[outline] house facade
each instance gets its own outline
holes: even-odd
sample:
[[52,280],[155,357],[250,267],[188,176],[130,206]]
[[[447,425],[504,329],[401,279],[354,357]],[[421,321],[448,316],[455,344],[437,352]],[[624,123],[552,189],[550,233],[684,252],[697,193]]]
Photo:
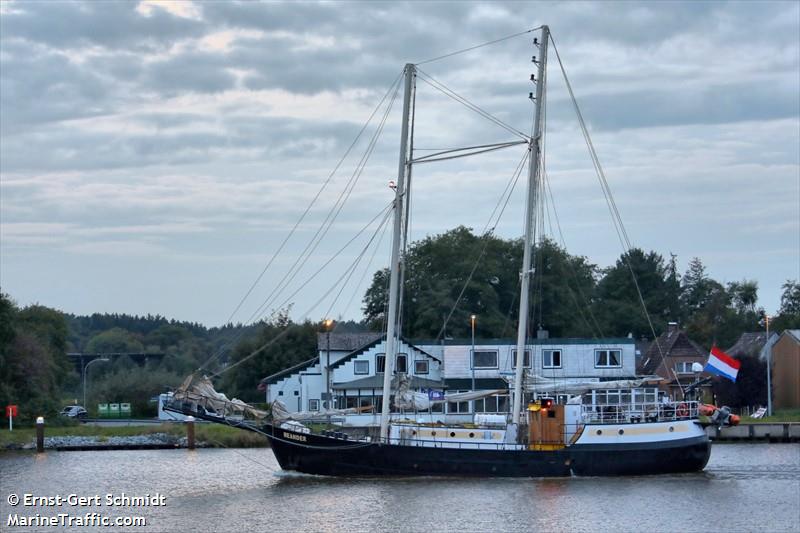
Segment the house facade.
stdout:
[[785,330],[777,339],[771,349],[773,400],[773,409],[779,409],[800,408],[800,330]]
[[[309,360],[263,379],[260,385],[266,390],[266,402],[281,400],[290,411],[322,411],[329,405],[338,409],[359,409],[361,413],[342,416],[344,424],[359,426],[375,425],[379,423],[385,363],[386,342],[378,335],[368,334],[350,335],[340,339],[337,334],[321,334],[318,343],[319,353]],[[408,376],[411,389],[437,400],[446,392],[465,392],[473,390],[508,390],[509,393],[471,401],[437,403],[425,412],[404,413],[409,417],[425,421],[471,421],[475,413],[510,413],[510,391],[516,357],[516,342],[511,339],[492,339],[476,341],[474,348],[470,341],[448,339],[445,343],[400,340],[394,373],[403,372]],[[526,374],[565,381],[599,381],[631,378],[635,376],[636,347],[633,339],[559,339],[541,338],[531,340],[525,351],[523,362]]]
[[[697,378],[710,376],[706,372],[698,373],[693,372],[692,365],[697,362],[704,367],[708,359],[709,350],[704,348],[689,338],[685,331],[681,330],[676,322],[670,322],[666,331],[650,344],[643,358],[639,373],[645,375],[657,375],[665,379],[659,388],[673,398],[682,398],[682,388],[694,382]],[[711,386],[708,384],[703,386],[703,390],[710,394]]]

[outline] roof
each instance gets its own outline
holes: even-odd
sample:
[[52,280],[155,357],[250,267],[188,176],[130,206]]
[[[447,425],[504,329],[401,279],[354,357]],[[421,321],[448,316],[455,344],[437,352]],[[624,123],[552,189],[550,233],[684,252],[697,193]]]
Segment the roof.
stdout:
[[741,335],[734,345],[724,351],[729,355],[736,358],[757,356],[764,346],[767,338],[766,336],[766,332],[748,332],[740,334]]
[[264,378],[258,383],[261,385],[267,385],[277,383],[282,378],[293,373],[302,371],[316,364],[319,360],[319,356],[315,356],[315,357],[271,375]]
[[359,349],[366,345],[374,342],[374,341],[383,337],[382,333],[371,332],[357,333],[318,333],[317,340],[318,351],[328,350],[328,338],[330,341],[330,350],[335,351],[344,351],[348,352]]
[[794,341],[798,343],[800,343],[800,329],[787,329],[786,331],[785,329],[783,334],[793,337]]
[[662,361],[662,357],[706,357],[709,351],[690,339],[685,332],[676,328],[672,329],[658,337],[649,347],[643,359],[643,364],[640,373],[647,375],[655,374]]
[[[633,344],[637,341],[630,337],[610,338],[555,338],[530,338],[526,340],[526,345],[574,345]],[[487,338],[481,339],[475,338],[475,345],[483,346],[490,345],[505,345],[516,346],[517,342],[516,338]],[[444,345],[468,346],[472,344],[471,339],[467,338],[449,338],[444,341]],[[419,345],[437,345],[442,344],[443,340],[426,339],[413,339],[413,343]]]
[[[331,369],[334,369],[339,367],[377,345],[383,341],[383,337],[380,336],[367,344],[362,346],[340,359],[335,363],[330,365]],[[401,342],[406,342],[410,347],[431,358],[441,363],[441,360],[437,357],[429,353],[415,345],[407,341],[401,337]]]
[[[337,390],[348,389],[378,389],[383,387],[384,374],[380,374],[351,381],[332,384],[332,388]],[[443,381],[437,381],[415,376],[410,376],[410,388],[443,388]],[[392,387],[396,387],[397,383],[397,376],[392,377]]]

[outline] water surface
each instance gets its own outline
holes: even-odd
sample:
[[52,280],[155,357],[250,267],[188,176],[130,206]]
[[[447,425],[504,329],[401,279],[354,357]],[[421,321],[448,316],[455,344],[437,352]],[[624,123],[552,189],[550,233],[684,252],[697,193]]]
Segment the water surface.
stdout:
[[[269,449],[225,449],[91,452],[50,452],[44,454],[0,453],[0,531],[54,531],[61,527],[7,527],[8,514],[53,516],[59,513],[144,516],[148,525],[121,530],[151,532],[181,531],[425,531],[800,531],[800,444],[720,444],[715,446],[705,472],[680,475],[610,478],[515,479],[402,478],[338,479],[282,472]],[[124,494],[135,496],[158,493],[167,495],[165,507],[125,508],[103,506],[90,508],[9,506],[8,494],[46,496],[75,494],[82,496]],[[103,531],[99,527],[74,527],[74,531]]]

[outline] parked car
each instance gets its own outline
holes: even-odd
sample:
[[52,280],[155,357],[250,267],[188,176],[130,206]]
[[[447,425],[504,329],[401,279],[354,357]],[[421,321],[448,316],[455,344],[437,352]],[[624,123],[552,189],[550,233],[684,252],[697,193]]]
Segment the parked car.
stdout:
[[88,417],[88,412],[82,406],[74,405],[69,406],[65,406],[59,414],[59,416],[71,418],[78,419],[82,420]]

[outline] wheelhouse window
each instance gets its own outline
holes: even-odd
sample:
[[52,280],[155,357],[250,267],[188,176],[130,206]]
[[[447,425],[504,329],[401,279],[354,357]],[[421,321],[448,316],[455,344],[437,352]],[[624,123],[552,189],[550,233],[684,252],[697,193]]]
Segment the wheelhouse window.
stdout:
[[694,362],[688,361],[690,362],[676,362],[675,369],[676,373],[685,374],[689,374],[693,373],[692,366]]
[[485,351],[487,350],[479,351],[477,350],[472,353],[472,368],[477,369],[487,369],[498,368],[498,356],[497,351]]
[[423,374],[429,374],[429,362],[426,360],[417,360],[415,363],[414,373],[418,375]]
[[369,374],[369,360],[356,360],[354,363],[354,374],[358,375]]
[[308,407],[309,411],[319,411],[320,405],[320,400],[316,399],[309,399],[308,403]]
[[542,364],[543,368],[547,369],[556,368],[562,368],[562,353],[560,349],[548,349],[542,351]]
[[600,368],[610,368],[621,367],[621,350],[595,350],[595,367]]
[[[531,368],[531,354],[530,350],[525,350],[523,360],[523,368]],[[512,369],[515,369],[517,365],[517,350],[512,350]]]

